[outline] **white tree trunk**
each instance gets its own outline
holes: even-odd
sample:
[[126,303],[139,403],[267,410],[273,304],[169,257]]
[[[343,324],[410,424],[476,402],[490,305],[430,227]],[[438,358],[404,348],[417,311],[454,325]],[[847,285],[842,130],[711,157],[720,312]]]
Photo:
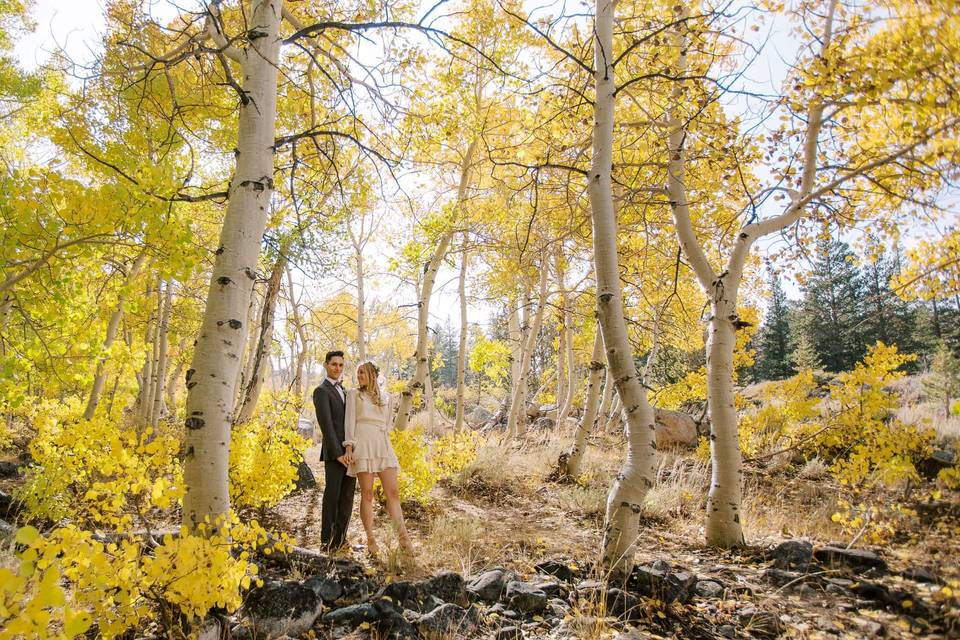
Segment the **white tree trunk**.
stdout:
[[614,384],[610,375],[609,368],[605,370],[603,393],[598,411],[598,415],[597,432],[606,432],[609,413],[614,395]]
[[297,342],[294,375],[290,385],[295,397],[302,398],[303,394],[303,382],[305,365],[308,354],[308,344],[306,330],[300,311],[300,304],[294,293],[295,288],[291,269],[288,262],[286,267],[287,285],[291,303],[291,315]]
[[234,405],[234,414],[239,409],[242,393],[246,387],[252,374],[254,356],[259,337],[258,323],[261,311],[262,302],[254,280],[251,290],[250,301],[247,308],[247,316],[243,335],[240,339],[242,344],[234,387],[235,400]]
[[357,340],[358,358],[361,363],[365,362],[367,358],[366,343],[365,320],[365,305],[364,274],[363,257],[361,247],[358,246],[355,257],[356,261],[357,295]]
[[177,363],[175,368],[168,380],[166,388],[166,402],[171,421],[176,420],[176,411],[177,393],[181,377],[186,362],[183,356],[186,346],[186,340],[182,338],[177,347]]
[[267,208],[273,189],[278,64],[280,40],[278,33],[283,0],[251,0],[251,9],[247,15],[250,41],[242,60],[244,100],[240,107],[236,170],[229,188],[230,196],[211,278],[203,320],[188,375],[185,425],[187,429],[185,441],[183,523],[191,528],[208,516],[212,520],[229,512],[228,472],[230,435],[237,369],[245,335],[242,319],[248,308],[257,266],[260,244],[267,220]]
[[[139,426],[146,424],[149,418],[149,411],[151,406],[154,356],[155,350],[155,336],[158,310],[151,309],[147,322],[144,337],[144,344],[149,347],[139,379],[140,385],[136,401],[136,410],[134,414],[135,423]],[[153,294],[153,281],[147,284],[145,299],[149,300]]]
[[565,338],[563,347],[567,366],[566,366],[568,381],[565,397],[562,406],[558,406],[557,427],[561,429],[565,427],[566,420],[572,410],[577,388],[574,379],[576,368],[576,362],[573,344],[573,329],[572,314],[570,308],[570,298],[568,293],[564,290],[563,299],[563,317]]
[[527,381],[536,344],[542,325],[547,302],[547,275],[550,269],[545,265],[541,265],[538,292],[538,306],[531,325],[526,329],[527,333],[521,353],[521,361],[518,380],[513,392],[507,426],[507,433],[514,438],[524,434],[526,427],[526,401]]
[[101,355],[97,362],[92,388],[88,400],[83,416],[85,420],[93,420],[106,380],[106,363],[109,357],[109,352],[115,340],[124,312],[125,290],[134,283],[146,259],[146,251],[142,250],[134,261],[119,292],[117,305],[108,322],[106,334],[101,350]]
[[163,405],[168,357],[169,337],[169,323],[173,300],[173,280],[167,280],[165,290],[160,320],[157,333],[158,354],[154,378],[152,406],[150,414],[150,425],[156,427],[164,409]]
[[558,465],[559,475],[574,478],[580,474],[580,468],[587,445],[587,437],[597,417],[600,397],[600,387],[606,368],[604,360],[604,353],[602,335],[598,326],[591,361],[589,367],[590,373],[588,379],[585,407],[583,416],[575,431],[572,445],[569,451],[561,459]]
[[456,414],[454,430],[458,432],[463,429],[465,416],[466,371],[467,363],[467,349],[468,325],[466,291],[466,275],[468,267],[467,234],[465,231],[462,238],[462,249],[458,288],[460,303],[460,331],[458,347],[456,404]]
[[272,270],[267,285],[261,311],[257,341],[251,360],[250,373],[245,386],[240,393],[239,406],[235,414],[233,425],[246,423],[253,417],[263,385],[270,373],[270,353],[273,340],[275,312],[279,296],[282,276],[286,266],[285,245]]
[[[428,328],[429,304],[438,271],[447,252],[456,228],[452,225],[442,235],[426,268],[420,293],[418,317],[418,332],[416,354],[416,367],[415,374],[402,393],[394,425],[395,429],[404,429],[408,422],[415,392],[423,387],[427,373],[428,361]],[[461,208],[465,200],[478,139],[473,139],[462,158],[457,199],[457,206]]]
[[613,42],[614,0],[597,0],[594,35],[595,111],[592,164],[589,179],[589,193],[593,222],[594,255],[597,290],[598,317],[611,374],[617,382],[617,389],[627,411],[627,456],[608,496],[603,545],[603,562],[613,576],[625,577],[632,569],[644,496],[653,484],[655,470],[654,415],[636,370],[624,316],[618,259],[617,222],[612,193],[612,137],[615,113],[614,98]]
[[511,305],[508,317],[508,337],[510,349],[510,371],[511,391],[510,396],[512,396],[516,387],[519,383],[520,375],[520,367],[522,356],[522,340],[520,316],[520,312],[517,305],[517,300],[510,300]]

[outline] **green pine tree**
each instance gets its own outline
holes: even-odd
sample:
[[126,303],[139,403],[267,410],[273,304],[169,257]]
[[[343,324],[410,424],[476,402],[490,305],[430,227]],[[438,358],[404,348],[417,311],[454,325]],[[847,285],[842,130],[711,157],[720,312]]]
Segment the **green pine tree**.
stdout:
[[789,302],[775,272],[770,273],[770,297],[766,315],[755,339],[756,351],[755,364],[753,368],[753,377],[755,381],[768,380],[781,380],[793,375],[794,371],[790,356]]
[[852,252],[847,244],[836,240],[821,240],[817,246],[817,256],[812,270],[802,288],[803,296],[796,329],[812,347],[820,364],[828,371],[837,372],[851,369],[866,354],[866,343],[862,323],[864,303],[864,285]]

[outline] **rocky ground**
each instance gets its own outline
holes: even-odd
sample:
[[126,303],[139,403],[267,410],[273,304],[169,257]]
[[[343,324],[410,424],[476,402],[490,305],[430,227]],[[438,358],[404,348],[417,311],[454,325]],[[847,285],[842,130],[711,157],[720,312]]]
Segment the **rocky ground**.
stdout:
[[[380,558],[367,557],[357,514],[351,522],[350,548],[332,557],[318,552],[321,486],[300,490],[260,517],[270,527],[288,532],[298,545],[290,554],[260,557],[264,586],[249,593],[243,611],[221,622],[240,638],[292,637],[327,638],[638,638],[937,638],[960,637],[960,606],[952,592],[960,578],[960,504],[955,497],[918,506],[917,527],[880,548],[847,547],[831,528],[804,524],[813,518],[821,521],[833,490],[825,480],[813,482],[760,472],[748,484],[753,521],[779,527],[747,529],[752,546],[726,553],[702,546],[700,488],[684,474],[695,465],[684,455],[661,462],[657,504],[676,498],[676,507],[653,509],[644,519],[637,550],[637,566],[626,582],[609,582],[593,568],[600,545],[606,486],[617,465],[621,442],[615,435],[594,438],[581,484],[558,484],[545,481],[565,438],[534,433],[523,446],[488,444],[475,464],[454,481],[438,486],[428,507],[407,506],[406,513],[417,551],[414,559],[399,554],[382,510],[377,516],[380,534],[389,550]],[[15,462],[0,466],[0,489],[9,492],[19,481]],[[317,478],[323,477],[313,449],[307,459]],[[0,520],[8,512],[0,494]]]

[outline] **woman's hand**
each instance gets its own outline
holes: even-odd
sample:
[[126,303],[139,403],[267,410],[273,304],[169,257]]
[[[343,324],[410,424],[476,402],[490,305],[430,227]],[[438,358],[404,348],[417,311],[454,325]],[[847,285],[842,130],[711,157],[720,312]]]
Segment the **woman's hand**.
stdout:
[[353,446],[347,445],[345,454],[339,457],[337,461],[341,462],[344,466],[348,466],[354,463],[355,459],[353,455]]

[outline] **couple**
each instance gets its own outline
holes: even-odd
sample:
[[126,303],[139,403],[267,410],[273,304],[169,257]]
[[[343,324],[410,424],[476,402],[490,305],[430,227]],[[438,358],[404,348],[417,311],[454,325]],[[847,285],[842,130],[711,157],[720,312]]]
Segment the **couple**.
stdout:
[[394,408],[392,398],[381,392],[378,380],[379,369],[371,362],[363,362],[356,370],[356,388],[344,390],[341,379],[344,367],[344,351],[329,351],[325,357],[326,379],[314,390],[313,399],[322,440],[320,458],[326,468],[321,519],[321,545],[333,551],[347,545],[346,534],[353,507],[355,489],[358,479],[361,490],[360,515],[367,538],[367,552],[374,555],[379,551],[373,529],[374,475],[379,476],[386,498],[388,512],[396,529],[400,544],[404,551],[412,554],[413,550],[404,522],[399,500],[398,481],[399,463],[389,438]]

